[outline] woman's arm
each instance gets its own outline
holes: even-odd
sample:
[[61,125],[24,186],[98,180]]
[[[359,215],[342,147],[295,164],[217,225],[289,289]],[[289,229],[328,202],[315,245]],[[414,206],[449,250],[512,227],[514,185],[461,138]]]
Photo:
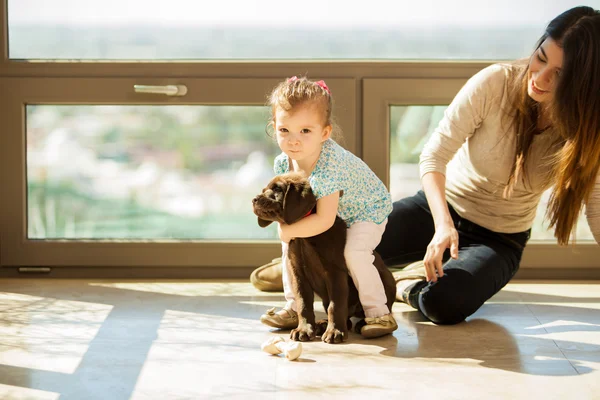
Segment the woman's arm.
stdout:
[[280,238],[284,243],[294,238],[302,238],[315,236],[324,232],[333,226],[337,214],[340,192],[337,191],[327,196],[325,196],[317,200],[317,212],[306,217],[290,225],[280,224]]
[[433,216],[435,227],[435,233],[427,249],[426,254],[423,260],[426,268],[426,273],[428,281],[436,281],[438,276],[443,276],[443,266],[442,259],[445,251],[448,247],[453,258],[458,258],[458,235],[448,209],[445,193],[446,181],[446,166],[459,149],[479,128],[489,113],[495,110],[499,91],[503,90],[505,79],[505,70],[497,64],[484,69],[476,74],[464,85],[448,107],[443,118],[425,146],[420,156],[420,171],[421,181]]
[[462,87],[444,113],[444,116],[426,143],[421,153],[419,162],[421,179],[426,173],[435,171],[446,175],[446,166],[460,148],[477,130],[490,112],[498,112],[498,98],[501,93],[496,92],[504,90],[505,78],[505,70],[497,65],[492,65],[480,71],[468,80],[466,84]]
[[426,276],[428,281],[436,281],[438,276],[443,276],[443,270],[442,257],[445,250],[450,247],[451,257],[455,259],[458,257],[458,235],[448,208],[445,196],[445,176],[438,172],[429,172],[424,175],[422,179],[423,188],[434,220],[435,230],[434,237],[428,246],[424,261],[423,259],[426,270]]

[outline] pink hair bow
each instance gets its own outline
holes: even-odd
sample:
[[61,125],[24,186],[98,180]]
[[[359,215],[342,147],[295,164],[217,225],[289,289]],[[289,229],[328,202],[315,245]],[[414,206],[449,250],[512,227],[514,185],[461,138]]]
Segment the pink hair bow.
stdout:
[[297,76],[293,76],[289,78],[288,81],[289,82],[294,82],[298,80],[298,77]]
[[315,84],[316,84],[325,90],[329,94],[331,94],[330,90],[326,84],[323,80],[320,80],[315,82]]

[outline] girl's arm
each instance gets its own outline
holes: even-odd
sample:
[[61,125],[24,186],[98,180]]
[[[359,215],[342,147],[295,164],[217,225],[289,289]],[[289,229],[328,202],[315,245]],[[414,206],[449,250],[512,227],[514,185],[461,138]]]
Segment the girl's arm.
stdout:
[[306,217],[290,225],[280,224],[280,237],[283,242],[287,242],[294,238],[302,238],[315,236],[324,232],[333,226],[337,213],[340,192],[338,191],[317,200],[317,212]]

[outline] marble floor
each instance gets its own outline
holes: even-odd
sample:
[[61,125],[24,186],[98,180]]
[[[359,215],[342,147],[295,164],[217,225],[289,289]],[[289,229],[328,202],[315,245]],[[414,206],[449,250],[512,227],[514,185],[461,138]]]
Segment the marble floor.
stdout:
[[305,399],[309,398],[342,399],[388,398],[393,399],[600,399],[600,282],[516,282],[509,285],[464,323],[454,326],[435,326],[406,305],[398,303],[393,308],[400,327],[393,336],[371,340],[352,334],[346,344],[330,345],[317,341],[304,344],[300,359],[293,361],[261,352],[260,346],[269,336],[280,335],[287,339],[288,332],[276,332],[260,324],[258,318],[267,308],[284,305],[282,294],[258,292],[246,281],[125,281],[20,279],[1,279],[0,284],[0,399]]

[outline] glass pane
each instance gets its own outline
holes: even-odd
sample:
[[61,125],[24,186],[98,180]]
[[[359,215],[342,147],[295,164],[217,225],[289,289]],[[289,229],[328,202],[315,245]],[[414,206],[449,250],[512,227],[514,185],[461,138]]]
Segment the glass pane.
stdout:
[[440,121],[447,106],[394,106],[390,107],[390,130],[391,134],[390,145],[390,189],[393,200],[398,200],[402,198],[414,195],[421,187],[419,176],[419,157],[425,143]]
[[[434,131],[442,117],[447,106],[394,106],[390,107],[390,130],[391,134],[390,147],[390,190],[394,201],[413,195],[421,188],[418,163],[420,154],[424,145],[430,134]],[[553,231],[548,231],[548,224],[545,218],[546,206],[549,194],[549,190],[542,197],[532,229],[532,239],[556,242]],[[577,241],[595,240],[584,217],[580,217],[575,234]]]
[[[438,1],[434,0],[408,2],[393,0],[354,1],[342,0],[306,0],[301,3],[272,0],[253,2],[242,0],[223,0],[209,3],[195,0],[172,0],[168,2],[156,0],[51,0],[8,0],[9,32],[9,56],[13,59],[515,59],[529,54],[548,21],[567,9],[580,4],[575,0],[507,0],[494,3],[493,12],[485,1],[473,0]],[[586,3],[600,9],[600,0],[591,0]]]
[[[547,190],[543,195],[540,203],[538,207],[536,218],[535,218],[532,231],[532,239],[557,242],[554,236],[554,230],[548,230],[548,221],[546,218],[546,208],[550,195],[551,191]],[[574,231],[574,237],[577,242],[584,241],[595,241],[595,240],[587,222],[586,216],[582,213],[578,220],[576,228]]]
[[277,228],[259,229],[250,201],[266,184],[273,175],[272,165],[278,150],[276,142],[265,134],[269,110],[263,106],[133,106],[29,105],[27,111],[28,237],[35,239],[276,239]]

